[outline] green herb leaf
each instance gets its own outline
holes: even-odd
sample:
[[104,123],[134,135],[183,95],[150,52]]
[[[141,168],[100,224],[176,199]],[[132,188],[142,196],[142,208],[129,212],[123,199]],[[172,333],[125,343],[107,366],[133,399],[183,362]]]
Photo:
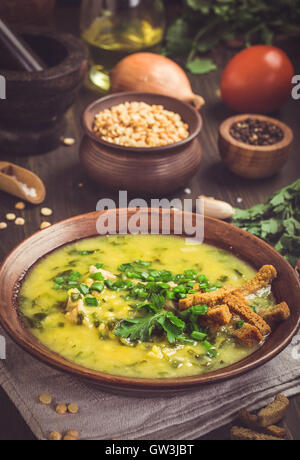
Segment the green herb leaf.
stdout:
[[149,314],[146,316],[140,318],[130,319],[124,319],[114,333],[118,337],[128,338],[133,341],[139,340],[143,342],[150,341],[151,336],[155,328],[161,329],[165,332],[170,343],[174,343],[178,336],[182,335],[183,331],[185,327],[185,323],[172,313],[164,310],[155,314]]
[[206,59],[196,58],[192,60],[187,62],[186,67],[191,73],[196,75],[205,74],[216,70],[217,68],[216,64],[210,59]]
[[236,210],[236,214],[234,219],[233,224],[263,239],[274,246],[294,267],[300,257],[300,213],[299,209],[300,201],[300,178],[296,182],[278,191],[264,204],[257,205],[247,210]]

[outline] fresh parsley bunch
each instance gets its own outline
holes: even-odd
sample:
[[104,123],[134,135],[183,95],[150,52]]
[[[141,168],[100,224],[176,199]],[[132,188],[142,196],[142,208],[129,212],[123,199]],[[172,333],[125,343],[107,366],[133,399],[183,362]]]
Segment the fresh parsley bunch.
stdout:
[[300,178],[295,183],[283,189],[276,193],[264,204],[257,205],[247,210],[237,209],[233,224],[263,239],[274,246],[294,267],[300,258]]
[[183,0],[184,5],[179,17],[169,29],[167,33],[165,54],[172,57],[186,58],[186,68],[195,74],[202,74],[217,69],[212,60],[199,58],[199,54],[208,52],[221,42],[237,38],[241,38],[247,46],[257,43],[264,44],[272,44],[275,35],[290,34],[296,35],[300,34],[300,0],[274,0],[270,1],[262,0]]

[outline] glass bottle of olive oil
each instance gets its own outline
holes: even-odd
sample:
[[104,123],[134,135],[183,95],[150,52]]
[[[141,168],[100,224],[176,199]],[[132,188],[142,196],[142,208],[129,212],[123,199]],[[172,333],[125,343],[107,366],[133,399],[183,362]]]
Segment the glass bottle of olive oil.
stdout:
[[89,48],[90,56],[89,86],[104,92],[109,90],[110,84],[109,73],[116,64],[123,58],[132,53],[143,51],[158,51],[159,45],[163,38],[165,27],[165,20],[163,0],[82,0],[81,15],[81,30],[82,38]]

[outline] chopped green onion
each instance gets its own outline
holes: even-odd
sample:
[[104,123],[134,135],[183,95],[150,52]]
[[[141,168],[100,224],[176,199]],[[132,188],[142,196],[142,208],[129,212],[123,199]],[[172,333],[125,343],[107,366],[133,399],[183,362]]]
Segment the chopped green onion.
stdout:
[[97,281],[103,281],[104,279],[103,275],[101,274],[103,273],[98,272],[93,274],[92,275],[91,273],[90,278]]
[[80,297],[81,297],[79,293],[72,293],[71,296],[72,301],[74,302],[80,299]]
[[54,279],[55,283],[58,284],[64,284],[65,280],[63,277],[58,277]]
[[55,290],[59,290],[63,287],[61,285],[57,284],[55,285],[54,285],[52,289]]
[[97,307],[99,304],[98,299],[94,297],[86,297],[84,300],[85,305],[89,307]]
[[206,305],[197,305],[192,307],[192,312],[197,315],[205,316],[208,312],[208,306]]
[[197,341],[203,341],[206,337],[207,339],[207,334],[195,331],[193,333],[192,331],[191,338]]
[[86,250],[82,251],[79,251],[79,255],[84,256],[90,255],[95,253],[99,251],[97,250]]
[[112,288],[114,284],[111,280],[105,280],[105,284],[109,289],[113,289]]
[[68,281],[67,285],[68,283],[68,286],[77,286],[78,284],[78,282],[76,281]]
[[215,348],[210,342],[206,341],[204,341],[203,344],[207,351],[208,356],[211,357],[216,357],[218,354],[217,350]]
[[177,339],[179,342],[193,345],[195,344],[195,340],[190,339],[184,336],[180,336],[178,337],[177,338]]
[[245,321],[241,320],[242,321],[238,321],[236,324],[236,328],[238,329],[242,329],[245,323]]
[[84,295],[85,295],[89,294],[90,290],[88,286],[84,284],[80,284],[78,288],[80,292]]
[[105,286],[104,285],[102,282],[96,282],[91,286],[90,290],[95,290],[99,292],[102,292],[103,291]]
[[200,275],[196,277],[196,279],[200,284],[203,283],[208,284],[208,280],[206,276],[204,275]]
[[79,272],[75,272],[71,274],[69,278],[69,281],[77,281],[79,277],[80,279],[81,275]]
[[209,350],[213,348],[213,346],[210,342],[206,341],[205,342],[204,340],[203,345],[207,350]]

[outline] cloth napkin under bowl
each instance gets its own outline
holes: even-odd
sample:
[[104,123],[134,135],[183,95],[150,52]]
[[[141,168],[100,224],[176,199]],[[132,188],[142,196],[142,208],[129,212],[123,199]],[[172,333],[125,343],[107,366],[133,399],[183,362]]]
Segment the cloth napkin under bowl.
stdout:
[[[89,440],[109,440],[117,438],[123,440],[137,439],[154,440],[194,440],[234,420],[239,410],[245,407],[256,409],[265,406],[277,393],[283,393],[288,397],[300,393],[300,356],[294,350],[295,345],[291,345],[277,357],[262,367],[234,379],[219,383],[200,387],[184,394],[155,398],[138,398],[112,395],[104,392],[77,379],[47,367],[23,351],[7,337],[7,359],[0,362],[0,384],[14,403],[31,429],[38,439],[48,439],[50,431],[57,430],[64,432],[75,428],[80,434],[80,439]],[[56,404],[62,403],[67,404],[74,402],[79,406],[79,414],[59,416],[55,411]],[[45,393],[52,395],[54,403],[50,406],[42,406],[39,402],[39,396]],[[0,327],[0,335],[4,335]]]

